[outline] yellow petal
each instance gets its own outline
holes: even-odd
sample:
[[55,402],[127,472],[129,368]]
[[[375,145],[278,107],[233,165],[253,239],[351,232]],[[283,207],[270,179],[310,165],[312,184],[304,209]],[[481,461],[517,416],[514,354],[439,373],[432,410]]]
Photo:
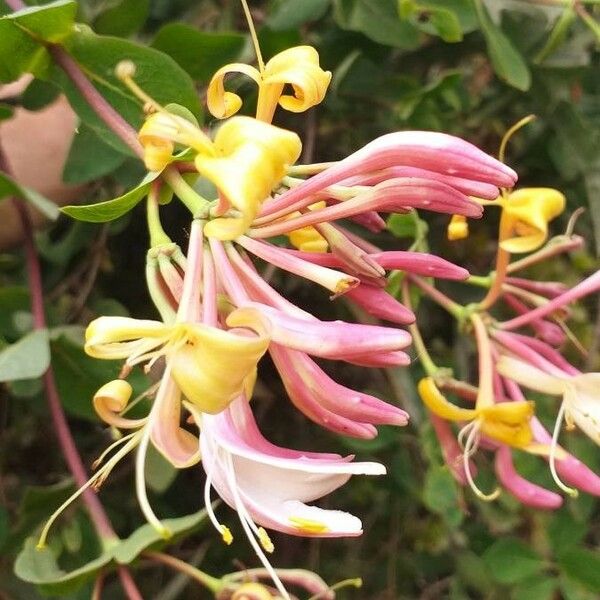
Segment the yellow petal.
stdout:
[[473,419],[477,416],[477,412],[472,409],[466,409],[458,407],[448,401],[442,394],[431,377],[427,377],[420,380],[418,384],[418,392],[424,403],[430,411],[446,420],[457,421],[468,421]]
[[170,327],[161,322],[149,320],[141,320],[125,317],[101,317],[91,322],[86,329],[84,350],[88,355],[98,358],[113,359],[128,358],[134,350],[143,347],[147,351],[164,343],[170,335]]
[[237,94],[225,91],[224,86],[224,79],[227,74],[232,73],[241,73],[248,76],[260,85],[261,81],[259,72],[253,67],[240,63],[232,63],[221,68],[214,74],[209,84],[207,91],[207,106],[212,115],[219,119],[228,118],[237,112],[240,108],[242,104],[242,100]]
[[93,403],[95,411],[103,421],[115,427],[129,429],[136,429],[144,424],[145,419],[131,419],[123,417],[118,414],[125,409],[132,395],[132,387],[127,381],[118,379],[109,382],[101,387],[96,393],[93,398]]
[[253,372],[268,346],[269,338],[257,327],[254,333],[249,332],[245,335],[200,324],[185,325],[187,332],[187,343],[169,357],[169,363],[172,367],[173,377],[186,398],[203,412],[215,414],[221,411],[237,396],[243,392],[248,378]]
[[301,151],[301,143],[299,137],[294,133],[248,117],[234,117],[223,124],[216,135],[214,143],[217,156],[210,156],[200,153],[195,160],[196,167],[201,175],[212,181],[229,202],[241,213],[240,218],[225,217],[216,219],[208,223],[205,229],[206,235],[226,239],[234,239],[246,230],[256,215],[263,200],[265,200],[284,175],[288,166],[297,160]]
[[265,67],[264,83],[268,85],[277,84],[281,86],[287,84],[291,85],[294,91],[294,95],[282,95],[279,99],[279,103],[284,109],[294,112],[302,112],[320,103],[324,97],[331,79],[331,72],[320,69],[318,52],[312,46],[298,46],[284,51],[269,60]]
[[485,435],[502,443],[515,447],[522,448],[530,445],[533,438],[532,432],[528,423],[517,425],[511,425],[498,421],[483,419],[480,425],[480,431]]
[[328,251],[328,244],[324,237],[312,226],[308,226],[289,232],[287,235],[292,245],[298,249],[305,252],[316,252],[323,253]]
[[548,223],[563,212],[566,204],[566,200],[563,194],[557,190],[550,188],[524,188],[510,193],[503,203],[503,218],[507,220],[509,227],[516,236],[501,241],[501,247],[510,252],[516,253],[529,252],[537,249],[545,242],[548,232]]
[[485,407],[479,410],[480,414],[486,419],[500,421],[508,425],[518,425],[529,421],[534,413],[535,402],[529,401],[517,401],[515,402],[504,402]]
[[447,236],[448,240],[453,241],[463,239],[469,236],[469,227],[465,216],[461,215],[453,215],[449,224],[447,228]]

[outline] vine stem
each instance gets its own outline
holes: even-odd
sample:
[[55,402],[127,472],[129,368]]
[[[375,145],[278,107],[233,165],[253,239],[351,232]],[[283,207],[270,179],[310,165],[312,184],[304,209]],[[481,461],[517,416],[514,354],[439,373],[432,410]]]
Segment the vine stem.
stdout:
[[[55,44],[47,44],[46,47],[53,60],[66,74],[90,106],[105,123],[133,152],[138,157],[143,157],[143,149],[138,140],[136,131],[108,102],[92,84],[79,65],[65,50],[62,46]],[[14,11],[18,11],[28,7],[22,0],[5,0],[5,3]]]
[[[81,487],[87,482],[88,476],[74,441],[60,399],[53,370],[50,365],[43,376],[44,389],[55,432],[64,458],[77,486]],[[41,330],[47,327],[44,309],[41,269],[33,237],[33,228],[30,216],[25,205],[13,197],[12,202],[20,220],[23,231],[23,241],[31,300],[31,307],[34,330]],[[115,542],[118,538],[102,505],[96,495],[90,489],[81,494],[96,529],[104,544]],[[124,566],[118,566],[118,573],[124,590],[130,600],[143,600],[129,571]],[[2,152],[0,150],[0,170],[9,173],[8,165]]]

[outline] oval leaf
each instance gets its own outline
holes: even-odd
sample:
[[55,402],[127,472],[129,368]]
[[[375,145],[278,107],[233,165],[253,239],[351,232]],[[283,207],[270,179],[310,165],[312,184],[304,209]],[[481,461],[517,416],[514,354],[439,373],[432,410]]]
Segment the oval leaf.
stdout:
[[26,335],[17,342],[6,347],[0,352],[0,382],[38,378],[47,370],[50,362],[49,335],[47,329],[38,329]]
[[493,22],[486,8],[480,0],[476,0],[476,5],[482,32],[485,38],[491,63],[498,77],[510,85],[522,91],[528,90],[531,84],[531,75],[525,60],[502,30]]

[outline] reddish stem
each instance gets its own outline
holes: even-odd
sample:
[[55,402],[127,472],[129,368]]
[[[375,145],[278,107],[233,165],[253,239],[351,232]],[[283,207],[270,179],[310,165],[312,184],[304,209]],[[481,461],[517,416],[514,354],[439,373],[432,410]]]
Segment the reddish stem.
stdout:
[[60,45],[47,45],[48,50],[56,64],[60,66],[90,106],[96,113],[121,140],[139,157],[143,157],[143,150],[138,140],[136,131],[108,102],[98,91],[88,79],[78,64]]

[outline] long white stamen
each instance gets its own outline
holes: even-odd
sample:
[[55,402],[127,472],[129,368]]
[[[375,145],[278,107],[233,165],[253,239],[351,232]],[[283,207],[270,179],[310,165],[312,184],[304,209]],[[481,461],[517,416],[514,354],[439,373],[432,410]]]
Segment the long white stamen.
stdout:
[[216,461],[214,458],[210,465],[206,470],[206,479],[204,489],[204,498],[205,506],[209,519],[215,528],[222,536],[224,542],[228,545],[233,541],[233,537],[228,527],[219,522],[214,512],[210,496],[210,492],[212,484],[212,475]]
[[123,416],[127,413],[140,402],[144,399],[153,395],[154,395],[160,384],[160,381],[151,386],[146,390],[138,395],[135,399],[128,403],[128,404],[119,414],[119,416]]
[[59,507],[49,518],[43,528],[36,546],[39,549],[45,548],[47,536],[51,527],[60,514],[87,489],[93,485],[98,481],[106,477],[119,461],[133,449],[137,444],[140,436],[137,431],[124,447],[118,452],[97,472],[82,486],[63,503]]
[[479,442],[479,424],[476,420],[472,425],[464,446],[463,455],[463,467],[468,484],[477,497],[484,501],[490,502],[494,500],[502,493],[498,487],[491,494],[486,494],[479,489],[473,479],[470,467],[470,458],[477,450]]
[[139,432],[136,431],[120,438],[114,442],[109,445],[99,456],[92,464],[92,469],[96,469],[99,465],[103,463],[107,455],[114,449],[123,444],[133,437]]
[[[159,533],[163,537],[167,539],[172,536],[172,532],[162,524],[153,511],[148,500],[145,479],[145,467],[148,444],[150,440],[150,436],[152,427],[152,420],[144,428],[142,436],[136,456],[136,493],[140,507],[146,519]],[[164,377],[169,377],[166,371]]]
[[561,404],[554,427],[549,456],[549,465],[552,477],[559,488],[575,499],[578,495],[578,491],[575,489],[568,486],[562,482],[556,470],[556,452],[558,443],[558,439],[565,414],[566,406],[564,400]]
[[237,486],[232,458],[230,453],[226,452],[225,460],[227,464],[225,469],[238,514],[242,526],[253,548],[284,600],[291,600],[288,593],[280,579],[258,543],[248,522],[252,522],[242,501]]

